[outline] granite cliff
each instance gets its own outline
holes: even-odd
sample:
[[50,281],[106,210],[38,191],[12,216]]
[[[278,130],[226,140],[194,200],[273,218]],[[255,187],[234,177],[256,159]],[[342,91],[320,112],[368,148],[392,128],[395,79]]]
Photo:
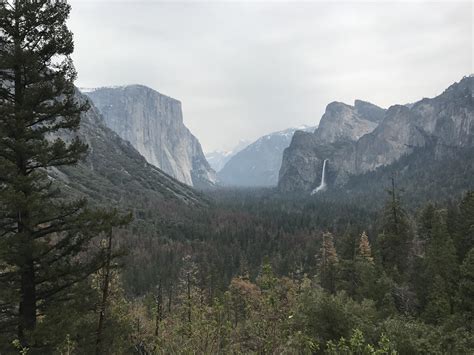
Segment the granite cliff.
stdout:
[[381,121],[385,113],[385,110],[373,104],[359,100],[356,100],[353,106],[338,102],[333,102],[328,105],[319,125],[318,129],[314,132],[316,137],[320,143],[333,143],[337,141],[346,140],[355,141],[364,135],[373,131]]
[[215,173],[207,162],[198,139],[194,136],[184,124],[181,106],[179,101],[161,94],[150,88],[139,85],[133,85],[124,87],[102,88],[87,91],[86,95],[90,98],[104,117],[105,124],[125,140],[131,143],[149,163],[159,168],[169,175],[190,186],[199,187],[207,187],[215,185]]
[[285,150],[279,176],[279,189],[284,192],[311,191],[319,184],[324,159],[329,159],[327,172],[329,185],[343,185],[349,176],[362,174],[393,163],[402,157],[411,154],[415,149],[429,144],[437,146],[434,152],[440,154],[447,149],[465,148],[473,145],[474,129],[474,113],[473,94],[474,77],[470,76],[452,85],[437,97],[429,99],[425,98],[413,104],[392,106],[386,111],[366,102],[356,101],[354,106],[337,103],[329,104],[319,126],[315,133],[299,132],[295,134],[289,147]]
[[[205,204],[202,199],[193,189],[170,176],[146,161],[134,147],[106,126],[102,117],[96,107],[92,103],[90,109],[82,114],[80,128],[77,133],[67,132],[60,132],[59,135],[63,140],[68,141],[74,137],[78,137],[89,146],[88,154],[85,160],[81,161],[75,166],[68,166],[50,169],[49,176],[61,184],[64,191],[70,194],[86,196],[97,204],[105,204],[127,210],[134,210],[137,219],[152,207],[159,210],[167,209],[167,206],[195,206]],[[90,100],[86,97],[78,93],[78,100]]]

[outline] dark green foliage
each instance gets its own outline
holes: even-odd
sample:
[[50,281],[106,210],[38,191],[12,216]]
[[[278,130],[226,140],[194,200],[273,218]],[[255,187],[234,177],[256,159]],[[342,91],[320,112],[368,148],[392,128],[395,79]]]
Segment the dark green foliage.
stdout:
[[319,272],[320,276],[321,286],[330,292],[334,293],[336,289],[337,276],[338,272],[339,260],[333,241],[333,237],[331,233],[324,233],[319,258]]
[[460,199],[468,190],[474,190],[474,158],[474,147],[458,148],[442,146],[443,154],[434,144],[416,148],[411,154],[402,157],[392,164],[380,167],[374,171],[359,175],[351,176],[344,188],[330,190],[326,193],[327,197],[339,201],[347,201],[353,204],[359,204],[369,209],[380,209],[383,205],[387,188],[393,176],[396,178],[397,187],[402,190],[406,205],[411,210],[421,207],[430,201],[440,201],[447,202]]
[[433,223],[435,220],[436,207],[432,203],[428,203],[426,207],[423,208],[418,219],[418,231],[417,229],[419,239],[425,243],[429,241],[432,237],[433,229]]
[[305,331],[323,343],[330,340],[336,340],[342,337],[348,338],[351,334],[352,330],[356,328],[364,331],[364,334],[369,334],[374,335],[374,329],[372,326],[376,319],[376,311],[373,302],[367,300],[361,303],[355,302],[344,293],[339,293],[335,295],[329,295],[325,293],[319,293],[316,291],[310,291],[305,297],[303,302],[305,322],[304,327]]
[[[164,322],[171,327],[159,343],[166,347],[173,344],[174,313],[178,311],[185,315],[189,306],[179,294],[184,292],[178,287],[182,256],[192,255],[198,275],[208,276],[198,278],[199,300],[204,300],[205,314],[219,312],[212,300],[218,298],[221,305],[228,301],[231,306],[228,323],[222,318],[218,318],[222,328],[217,329],[207,323],[208,331],[232,334],[222,344],[238,346],[241,351],[258,351],[262,345],[265,349],[286,348],[270,334],[279,334],[297,353],[302,347],[325,349],[331,340],[337,346],[348,346],[341,338],[350,339],[357,328],[362,331],[366,342],[376,345],[384,333],[394,348],[402,353],[443,352],[468,353],[472,346],[466,315],[470,305],[468,301],[470,276],[466,273],[466,282],[461,295],[461,278],[457,277],[459,267],[451,234],[457,231],[456,226],[448,227],[446,210],[432,203],[418,213],[416,219],[406,211],[398,200],[394,201],[400,230],[407,230],[400,241],[392,239],[405,261],[401,273],[384,264],[375,224],[397,233],[393,207],[393,196],[389,196],[386,207],[376,223],[373,215],[355,207],[322,200],[314,201],[283,199],[272,194],[271,190],[252,191],[220,191],[212,194],[214,202],[209,210],[202,210],[194,216],[194,224],[185,226],[178,232],[166,231],[166,237],[147,238],[148,247],[136,253],[132,261],[135,278],[142,269],[140,255],[149,255],[151,249],[156,257],[145,257],[146,264],[155,259],[156,274],[148,274],[139,284],[157,285],[158,276],[167,277],[173,286],[171,296],[165,291]],[[329,278],[324,277],[328,264],[321,263],[323,254],[336,262]],[[333,243],[322,237],[325,230],[331,230]],[[402,327],[405,321],[414,333],[407,335]],[[393,253],[393,262],[399,269],[398,253]],[[289,283],[294,283],[289,294],[282,296]],[[373,240],[361,235],[366,227]],[[191,330],[199,325],[193,317]],[[285,307],[291,307],[285,317]],[[133,284],[137,278],[127,280]],[[171,308],[166,308],[171,298]]]
[[453,237],[457,251],[458,257],[462,261],[467,253],[474,247],[474,191],[469,191],[462,200],[458,210],[454,212],[454,223]]
[[34,333],[38,324],[38,318],[45,315],[62,300],[68,300],[73,296],[70,292],[72,286],[84,280],[100,267],[102,260],[101,253],[89,253],[91,240],[114,225],[125,224],[128,218],[119,217],[117,212],[93,211],[88,208],[85,199],[73,200],[65,199],[47,174],[48,168],[76,164],[86,153],[88,147],[72,134],[70,139],[64,140],[58,137],[68,132],[74,132],[78,129],[82,112],[88,109],[88,105],[77,101],[73,84],[76,74],[70,56],[73,50],[72,35],[65,23],[71,7],[64,2],[55,2],[41,0],[4,2],[0,3],[0,241],[2,248],[1,258],[2,272],[0,277],[1,329],[7,334],[16,327],[18,338],[23,346],[42,348],[49,346],[47,337],[37,338]]
[[394,277],[398,277],[405,272],[408,265],[408,259],[411,248],[411,243],[413,236],[411,228],[406,212],[402,206],[399,197],[398,191],[396,190],[394,181],[392,178],[392,189],[389,191],[390,197],[387,201],[382,213],[382,218],[379,235],[377,241],[379,246],[382,259],[382,263],[386,271]]
[[446,319],[451,312],[451,302],[450,297],[448,293],[448,289],[447,282],[439,275],[435,275],[433,279],[431,280],[431,284],[428,295],[427,304],[423,313],[423,318],[429,323],[439,323]]
[[452,283],[456,280],[457,268],[456,251],[451,237],[447,229],[445,215],[444,211],[438,211],[433,214],[432,225],[432,232],[426,244],[426,262],[430,273],[440,275],[443,279]]
[[429,205],[422,211],[419,223],[419,238],[421,241],[421,255],[416,257],[413,272],[413,282],[415,290],[418,296],[419,306],[423,311],[423,318],[428,322],[433,323],[437,323],[441,322],[453,313],[455,296],[458,279],[458,265],[455,247],[447,227],[446,211],[442,210],[436,210],[433,205]]
[[460,268],[460,277],[458,295],[458,309],[461,314],[465,317],[467,325],[472,332],[474,326],[474,248],[472,248],[467,254]]

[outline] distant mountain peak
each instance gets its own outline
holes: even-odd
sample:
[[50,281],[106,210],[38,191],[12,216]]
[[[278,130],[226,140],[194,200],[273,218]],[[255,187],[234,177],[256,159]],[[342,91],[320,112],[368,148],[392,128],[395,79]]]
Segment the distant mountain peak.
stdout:
[[241,139],[235,147],[230,150],[218,150],[205,153],[207,160],[213,169],[217,172],[219,172],[231,158],[249,145],[250,141],[243,139]]
[[224,185],[231,186],[249,187],[266,186],[276,186],[278,181],[278,175],[281,164],[283,151],[289,146],[295,132],[306,131],[314,131],[315,127],[304,126],[300,126],[296,128],[291,128],[267,134],[259,138],[238,153],[233,156],[218,173],[219,182]]

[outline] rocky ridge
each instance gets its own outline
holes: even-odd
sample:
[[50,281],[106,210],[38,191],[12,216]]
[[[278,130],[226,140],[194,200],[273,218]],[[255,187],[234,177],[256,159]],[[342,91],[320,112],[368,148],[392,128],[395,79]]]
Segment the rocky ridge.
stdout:
[[362,174],[393,163],[402,157],[411,154],[415,148],[435,143],[438,153],[444,149],[469,147],[473,145],[474,129],[474,113],[473,94],[474,77],[469,76],[452,85],[441,94],[431,99],[426,98],[409,105],[396,105],[384,110],[366,102],[356,101],[354,107],[336,102],[329,104],[318,128],[314,134],[306,132],[298,132],[294,135],[290,146],[285,150],[279,176],[279,189],[284,192],[311,191],[319,183],[324,159],[329,159],[328,170],[328,177],[330,184],[340,185],[345,183],[349,175]]

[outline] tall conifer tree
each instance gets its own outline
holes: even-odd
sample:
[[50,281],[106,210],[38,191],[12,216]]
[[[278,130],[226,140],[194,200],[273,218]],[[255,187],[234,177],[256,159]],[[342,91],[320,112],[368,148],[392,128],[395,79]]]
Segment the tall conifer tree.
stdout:
[[336,284],[336,280],[337,266],[339,259],[335,247],[334,248],[333,235],[329,232],[323,234],[323,241],[320,253],[320,270],[321,284],[324,288],[333,293],[335,292]]
[[373,263],[373,259],[372,255],[371,248],[368,237],[365,231],[361,234],[359,242],[358,255],[366,261],[372,263]]
[[[2,247],[0,278],[1,326],[2,332],[15,327],[22,345],[35,346],[29,339],[36,327],[39,314],[44,314],[52,302],[76,283],[86,278],[101,265],[101,255],[91,255],[86,252],[92,238],[112,225],[124,222],[116,214],[103,211],[93,212],[87,208],[85,200],[66,200],[47,174],[49,168],[75,164],[86,154],[87,146],[74,136],[74,132],[79,128],[81,113],[89,108],[86,102],[78,100],[73,83],[77,76],[70,56],[73,51],[73,36],[65,24],[71,8],[66,2],[43,0],[28,1],[15,0],[0,2],[0,243]],[[65,140],[57,137],[74,137]]]
[[468,191],[462,200],[459,207],[459,212],[456,217],[455,228],[456,230],[453,236],[458,255],[461,262],[463,261],[466,255],[474,246],[474,191]]
[[389,191],[390,198],[387,201],[383,211],[381,229],[378,240],[382,258],[382,262],[387,271],[395,276],[406,271],[413,235],[407,215],[402,205],[396,188],[394,179],[392,179],[392,187]]

